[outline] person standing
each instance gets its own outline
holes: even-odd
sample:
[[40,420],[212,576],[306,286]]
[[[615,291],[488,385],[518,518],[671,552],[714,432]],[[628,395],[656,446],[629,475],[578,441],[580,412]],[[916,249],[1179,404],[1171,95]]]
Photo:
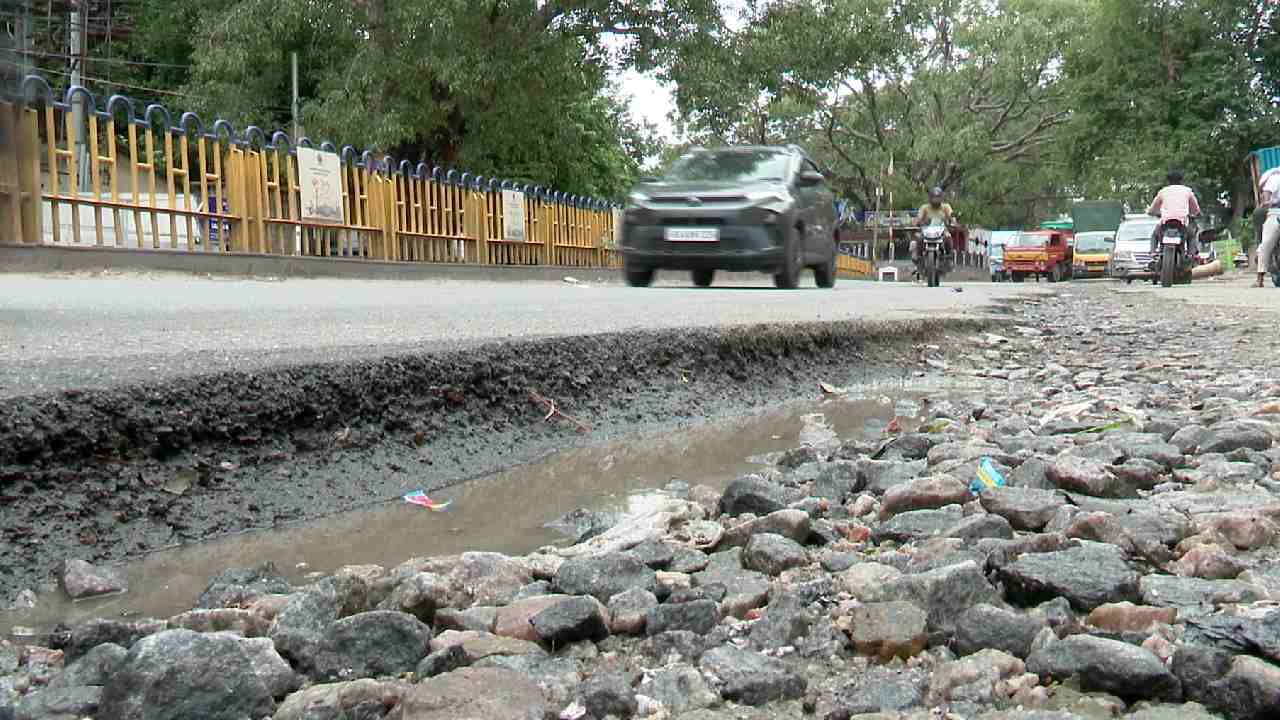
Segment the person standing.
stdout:
[[1257,260],[1257,281],[1254,287],[1264,287],[1264,276],[1280,269],[1271,267],[1271,255],[1280,236],[1280,168],[1275,168],[1263,174],[1259,181],[1260,197],[1261,201],[1258,215],[1262,215],[1260,239]]

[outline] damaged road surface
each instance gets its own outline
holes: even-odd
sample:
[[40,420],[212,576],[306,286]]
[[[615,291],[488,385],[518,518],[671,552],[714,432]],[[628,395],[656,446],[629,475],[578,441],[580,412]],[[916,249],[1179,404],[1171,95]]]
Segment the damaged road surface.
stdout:
[[[1280,702],[1280,394],[1274,338],[1257,332],[1279,316],[1266,309],[1234,309],[1230,316],[1182,303],[1180,292],[1122,292],[1096,283],[1007,304],[1002,319],[878,325],[847,323],[647,334],[532,343],[497,359],[513,365],[537,351],[556,353],[554,371],[527,360],[521,375],[494,375],[459,356],[422,362],[363,401],[334,379],[308,387],[307,398],[344,409],[325,422],[281,411],[293,401],[269,399],[256,436],[218,435],[211,415],[173,416],[180,390],[82,433],[47,433],[4,461],[6,508],[43,507],[53,516],[70,512],[52,488],[89,486],[100,504],[118,492],[188,501],[247,496],[244,486],[302,467],[297,502],[314,500],[325,457],[357,483],[436,443],[463,448],[469,433],[489,440],[505,431],[544,432],[549,446],[574,436],[589,444],[616,419],[689,405],[688,418],[807,397],[816,413],[875,382],[907,385],[914,404],[862,424],[777,428],[790,445],[741,449],[756,465],[725,483],[689,474],[615,516],[580,512],[562,522],[579,540],[528,549],[414,547],[412,558],[366,561],[301,578],[270,565],[232,567],[207,579],[185,610],[163,616],[82,620],[0,646],[0,710],[18,717],[179,718],[540,718],[1012,720],[1275,718]],[[75,550],[29,517],[24,531],[4,539],[28,558],[44,558],[41,543]],[[92,392],[29,409],[32,417],[76,417],[77,408],[113,397]],[[113,568],[95,564],[66,568],[76,586],[110,590]],[[527,385],[593,430],[545,422],[546,408],[528,400]],[[145,472],[196,467],[182,495],[164,491],[172,472],[147,484]],[[379,426],[380,408],[405,407],[404,425]],[[433,411],[442,421],[418,444],[415,423]],[[573,357],[600,375],[580,384],[568,368]],[[221,471],[216,453],[239,446],[235,470]],[[424,376],[465,378],[434,394]],[[227,402],[222,423],[242,422],[247,410]],[[77,499],[72,526],[97,511]],[[427,523],[450,516],[410,507]]]

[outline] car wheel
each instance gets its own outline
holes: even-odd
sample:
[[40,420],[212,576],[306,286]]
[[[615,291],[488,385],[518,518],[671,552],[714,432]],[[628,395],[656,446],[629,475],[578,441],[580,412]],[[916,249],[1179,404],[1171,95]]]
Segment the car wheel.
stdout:
[[832,288],[835,286],[837,277],[837,256],[833,249],[830,259],[826,262],[814,267],[815,279],[817,286],[821,288]]
[[784,243],[784,259],[781,271],[774,275],[775,287],[782,289],[795,289],[799,284],[799,277],[802,264],[802,249],[800,239],[799,228],[793,230]]
[[625,280],[628,285],[634,287],[647,287],[651,285],[655,272],[653,268],[640,268],[628,267],[624,269]]
[[710,287],[714,279],[715,270],[694,270],[691,272],[693,285],[700,287]]

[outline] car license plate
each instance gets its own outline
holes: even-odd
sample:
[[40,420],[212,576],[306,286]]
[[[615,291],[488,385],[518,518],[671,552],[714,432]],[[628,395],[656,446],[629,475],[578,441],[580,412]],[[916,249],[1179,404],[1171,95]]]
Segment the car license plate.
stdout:
[[1180,237],[1174,236],[1166,236],[1162,238],[1162,243],[1165,245],[1180,245],[1182,241]]
[[719,230],[715,228],[667,228],[665,231],[665,239],[670,242],[718,242],[719,238]]

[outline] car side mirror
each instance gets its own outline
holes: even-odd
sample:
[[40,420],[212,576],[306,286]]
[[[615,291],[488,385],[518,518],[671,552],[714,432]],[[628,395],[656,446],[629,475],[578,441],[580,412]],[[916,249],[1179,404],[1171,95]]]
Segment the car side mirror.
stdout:
[[799,176],[799,184],[803,187],[811,187],[820,185],[825,182],[825,176],[819,172],[810,170],[801,172]]

